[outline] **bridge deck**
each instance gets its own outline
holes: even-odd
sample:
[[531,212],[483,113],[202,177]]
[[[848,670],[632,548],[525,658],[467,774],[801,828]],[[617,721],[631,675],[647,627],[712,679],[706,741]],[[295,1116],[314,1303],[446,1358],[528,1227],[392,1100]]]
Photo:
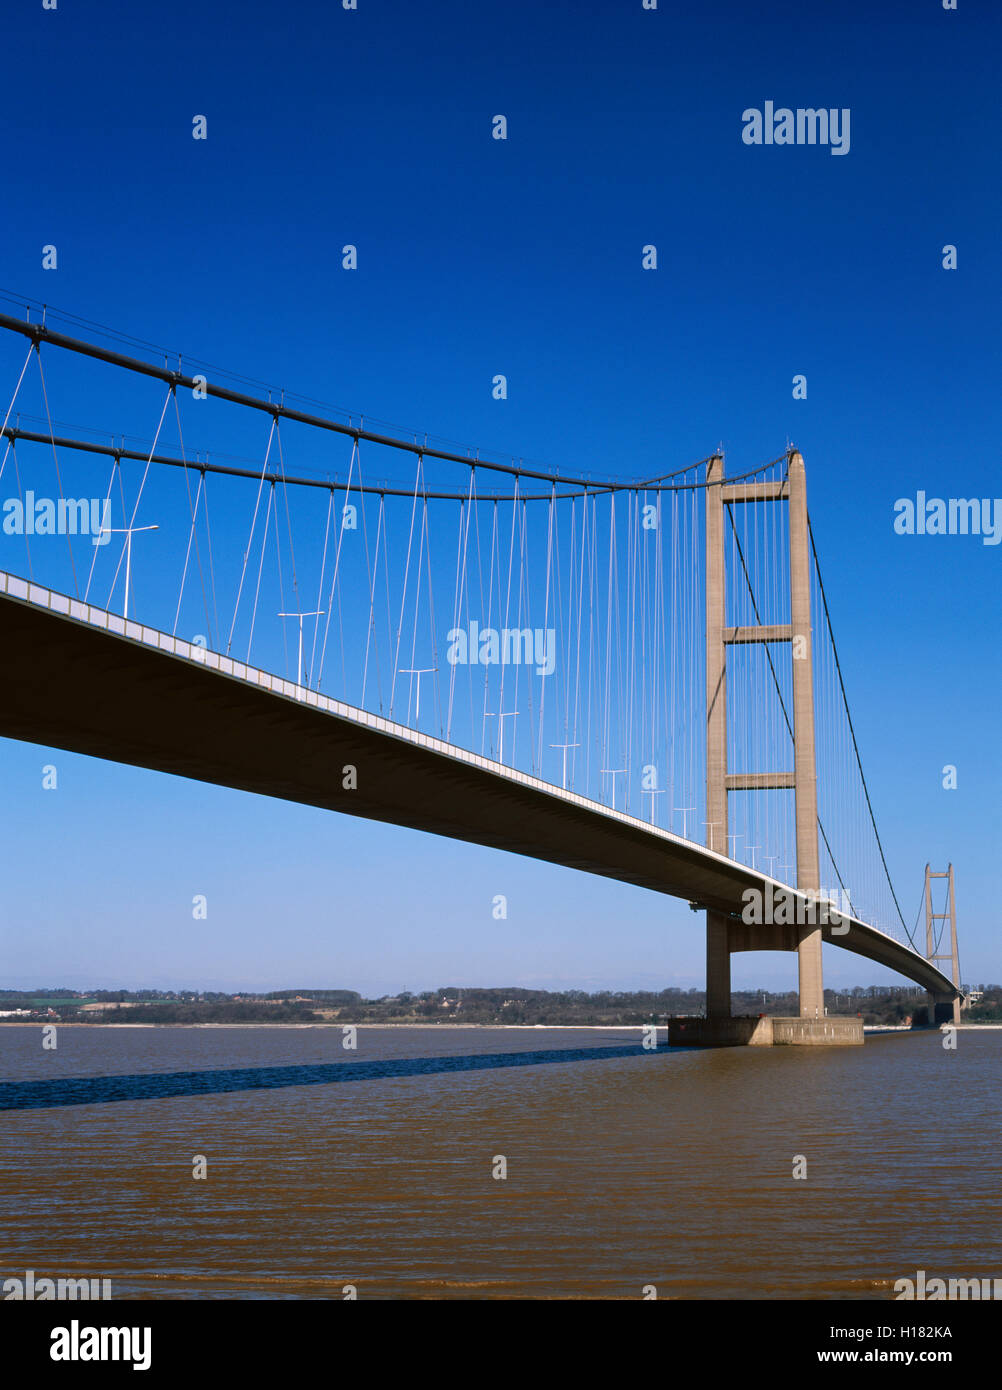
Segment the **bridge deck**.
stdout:
[[[775,929],[748,927],[739,922],[745,889],[785,888],[778,881],[679,836],[478,755],[106,611],[0,572],[0,634],[9,674],[0,687],[0,735],[447,836],[614,878],[733,915],[742,949],[771,949],[780,943]],[[957,993],[948,979],[911,949],[866,923],[848,918],[849,932],[835,936],[825,927],[824,939],[886,965],[946,999]],[[357,768],[357,789],[343,789],[343,768]]]

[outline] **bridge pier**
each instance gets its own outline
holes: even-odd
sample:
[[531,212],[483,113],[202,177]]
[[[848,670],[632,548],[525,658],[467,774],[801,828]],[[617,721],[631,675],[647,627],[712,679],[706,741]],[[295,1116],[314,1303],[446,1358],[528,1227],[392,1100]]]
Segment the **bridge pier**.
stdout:
[[947,1023],[959,1026],[961,1022],[959,998],[939,995],[929,992],[927,995],[929,1024],[937,1027]]
[[815,1019],[824,1018],[824,1003],[822,965],[822,932],[820,927],[803,927],[798,946],[798,969],[800,1018]]
[[864,1041],[862,1020],[858,1017],[825,1014],[822,994],[817,1015],[802,1014],[796,1018],[764,1015],[732,1016],[730,1006],[730,957],[734,952],[754,950],[797,952],[801,969],[815,967],[819,992],[820,988],[820,950],[823,928],[798,927],[791,923],[747,924],[723,914],[707,910],[707,993],[706,1018],[676,1018],[669,1023],[669,1043],[675,1045],[706,1047],[781,1045],[857,1045]]
[[722,913],[706,911],[706,1014],[708,1019],[731,1019],[731,1008],[730,929],[728,918]]

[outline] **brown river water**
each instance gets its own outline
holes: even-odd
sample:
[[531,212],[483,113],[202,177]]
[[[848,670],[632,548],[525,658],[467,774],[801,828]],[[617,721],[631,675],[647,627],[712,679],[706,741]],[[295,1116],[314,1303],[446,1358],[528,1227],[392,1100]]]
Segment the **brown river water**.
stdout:
[[[0,1026],[0,1276],[109,1278],[114,1298],[340,1299],[351,1284],[360,1298],[639,1298],[653,1285],[659,1298],[892,1299],[894,1280],[914,1276],[1002,1277],[1002,1190],[999,1136],[1002,1107],[1002,1031],[960,1032],[955,1053],[935,1033],[870,1035],[862,1048],[667,1049],[642,1050],[640,1030],[362,1027],[354,1051],[343,1050],[340,1027],[59,1027],[56,1050],[43,1050],[40,1026]],[[192,1178],[197,1155],[205,1158],[205,1179]],[[806,1178],[792,1177],[798,1154],[806,1163]]]

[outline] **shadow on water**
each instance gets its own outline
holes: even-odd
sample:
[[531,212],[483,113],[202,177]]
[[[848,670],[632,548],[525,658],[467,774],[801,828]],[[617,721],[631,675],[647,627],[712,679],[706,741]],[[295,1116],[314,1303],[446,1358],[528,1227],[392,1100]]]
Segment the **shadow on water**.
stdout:
[[[0,1111],[33,1109],[223,1093],[298,1086],[367,1081],[618,1058],[651,1057],[670,1050],[665,1046],[646,1050],[642,1044],[623,1044],[608,1046],[409,1059],[393,1059],[322,1064],[121,1075],[0,1083]],[[672,1052],[691,1050],[675,1047]]]

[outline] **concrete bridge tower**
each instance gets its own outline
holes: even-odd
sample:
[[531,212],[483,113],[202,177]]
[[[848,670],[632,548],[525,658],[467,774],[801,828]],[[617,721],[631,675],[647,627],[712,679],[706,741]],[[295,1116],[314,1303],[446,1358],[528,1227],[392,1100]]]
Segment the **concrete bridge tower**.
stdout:
[[[809,536],[807,518],[805,465],[799,451],[790,453],[787,477],[784,481],[727,484],[723,478],[723,457],[714,455],[708,466],[706,496],[706,680],[707,735],[706,756],[708,846],[719,849],[728,843],[728,791],[793,789],[795,798],[797,888],[814,894],[820,890],[814,716]],[[791,651],[794,751],[793,770],[731,775],[727,766],[727,648],[734,643],[789,643]],[[724,531],[724,507],[732,504],[755,505],[785,502],[788,506],[790,601],[790,624],[727,627]],[[797,949],[799,960],[800,1018],[824,1019],[820,924],[757,931],[756,945],[771,949]],[[720,913],[707,910],[707,1019],[730,1018],[730,953],[736,949],[748,949],[747,929]]]
[[[958,993],[951,999],[945,996],[929,993],[929,1023],[941,1023],[949,1020],[956,1026],[960,1025],[962,1003],[954,891],[954,875],[952,862],[944,872],[933,872],[926,863],[924,895],[926,923],[926,955],[930,963],[951,961],[952,979]],[[944,912],[936,913],[933,909],[931,879],[947,879],[947,895]],[[937,953],[936,929],[934,924],[938,921],[948,921],[950,925],[950,949],[948,953]]]

